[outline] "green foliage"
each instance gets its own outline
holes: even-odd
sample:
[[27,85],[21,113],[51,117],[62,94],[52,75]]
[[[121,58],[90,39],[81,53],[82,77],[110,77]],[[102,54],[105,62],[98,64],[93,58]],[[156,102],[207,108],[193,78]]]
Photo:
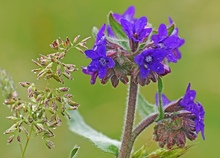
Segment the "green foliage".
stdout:
[[71,131],[83,137],[88,139],[94,143],[97,147],[98,148],[108,153],[110,153],[114,155],[118,155],[118,151],[121,143],[119,141],[115,140],[112,139],[98,132],[85,123],[82,117],[79,113],[78,111],[70,111],[69,113],[71,118],[72,119],[68,120],[68,124]]
[[168,34],[168,35],[172,35],[170,34],[174,31],[175,25],[175,23],[173,23],[167,28]]
[[133,154],[132,158],[142,158],[147,157],[148,153],[147,151],[147,147],[148,146],[144,145],[142,147]]
[[114,19],[113,14],[111,11],[108,16],[108,22],[110,25],[113,31],[117,38],[118,37],[120,39],[127,39],[127,37],[123,30],[121,25]]
[[151,104],[146,100],[145,99],[139,92],[138,96],[137,109],[142,119],[146,118],[147,117],[151,114],[157,111],[156,105]]
[[69,158],[76,158],[78,152],[80,148],[81,147],[74,147],[71,152],[69,156]]
[[169,150],[169,149],[162,148],[158,149],[155,151],[149,154],[146,158],[175,158],[179,157],[184,154],[184,153],[188,151],[188,149],[192,146],[187,146],[180,148],[178,147],[174,148]]
[[3,94],[4,99],[8,99],[14,97],[18,96],[17,95],[17,94],[14,82],[9,74],[4,70],[0,68],[0,87],[2,91],[2,96]]

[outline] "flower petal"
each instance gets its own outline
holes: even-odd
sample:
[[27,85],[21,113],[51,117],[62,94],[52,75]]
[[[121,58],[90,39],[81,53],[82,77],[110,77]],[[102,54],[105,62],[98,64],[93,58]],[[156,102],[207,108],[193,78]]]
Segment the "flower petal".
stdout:
[[98,61],[97,60],[93,60],[87,67],[88,71],[93,72],[97,71],[99,69],[100,65]]
[[106,57],[106,46],[104,45],[102,45],[98,47],[96,52],[99,54],[99,57]]
[[96,59],[100,57],[99,53],[98,55],[94,50],[86,50],[85,52],[86,56],[92,59]]
[[164,49],[154,49],[156,50],[151,50],[153,51],[152,55],[155,61],[159,61],[160,63],[167,55],[168,53],[169,52]]
[[128,21],[124,19],[120,19],[122,20],[120,21],[123,29],[126,34],[129,38],[132,38],[133,34],[132,29],[133,31],[133,24]]
[[144,79],[147,78],[148,74],[149,76],[150,70],[151,69],[146,68],[142,66],[141,68],[140,66],[140,78]]
[[115,63],[113,59],[109,57],[106,57],[106,59],[108,62],[106,66],[109,68],[113,68],[115,65]]
[[105,76],[107,72],[107,68],[103,67],[101,67],[98,72],[98,75],[100,79],[103,79]]
[[160,35],[161,40],[162,40],[168,36],[168,32],[165,24],[161,24],[159,27],[158,32],[159,37]]
[[103,35],[104,37],[104,33],[106,26],[106,24],[103,24],[101,28],[99,30],[97,34],[96,41],[97,42],[102,39]]
[[135,22],[134,28],[134,32],[138,34],[138,35],[142,32],[144,28],[147,24],[147,18],[143,16],[144,17],[142,17]]
[[153,28],[146,28],[148,29],[143,29],[140,33],[138,39],[140,41],[141,41],[151,33],[152,29]]
[[115,35],[110,25],[108,25],[107,30],[108,36],[111,37],[115,37]]
[[154,62],[154,63],[148,65],[150,69],[154,71],[159,74],[163,74],[165,70],[164,71],[164,67],[163,64],[162,64],[158,62]]
[[144,64],[144,56],[141,54],[139,54],[135,56],[134,59],[135,63],[140,66]]
[[133,20],[133,18],[135,14],[135,7],[133,6],[128,7],[127,9],[122,16],[122,18],[126,19],[127,20],[132,22]]
[[[168,105],[171,101],[164,95],[166,94],[162,94],[161,98],[162,96],[162,100],[163,106],[164,106]],[[159,105],[158,100],[158,93],[156,93],[155,97],[156,105],[158,106]]]

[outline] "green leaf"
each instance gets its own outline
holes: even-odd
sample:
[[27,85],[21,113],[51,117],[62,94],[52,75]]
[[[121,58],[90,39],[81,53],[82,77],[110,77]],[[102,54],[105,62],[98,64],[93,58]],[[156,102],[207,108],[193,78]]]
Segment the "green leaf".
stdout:
[[110,153],[117,156],[118,155],[118,151],[121,144],[119,141],[115,140],[112,139],[98,132],[85,123],[82,117],[79,113],[78,111],[69,111],[69,113],[71,117],[72,118],[68,121],[69,129],[73,132],[88,139],[94,143],[97,147],[98,148],[108,153]]
[[107,40],[122,47],[124,50],[130,50],[128,40],[120,39],[113,38],[109,37],[106,37]]
[[69,158],[76,158],[76,156],[78,152],[78,149],[79,151],[80,147],[74,147],[71,152],[69,156]]
[[182,148],[177,147],[172,149],[166,149],[164,148],[158,149],[155,151],[149,154],[146,158],[158,158],[156,157],[161,158],[175,158],[179,157],[188,151],[190,147],[192,147],[192,145],[190,146],[186,146]]
[[118,37],[120,39],[127,39],[127,37],[124,31],[123,30],[121,25],[114,19],[113,14],[111,11],[108,16],[108,20],[110,21],[108,21],[116,37]]
[[168,27],[170,28],[167,28],[168,34],[168,35],[172,35],[171,34],[173,31],[175,27],[175,23],[173,23],[173,24]]
[[147,147],[148,146],[144,145],[142,147],[133,154],[132,158],[146,158],[148,156]]
[[139,113],[142,119],[146,118],[148,116],[153,113],[157,111],[156,105],[151,104],[147,101],[146,101],[144,97],[139,93],[138,96],[138,100],[137,105],[138,103],[137,108]]

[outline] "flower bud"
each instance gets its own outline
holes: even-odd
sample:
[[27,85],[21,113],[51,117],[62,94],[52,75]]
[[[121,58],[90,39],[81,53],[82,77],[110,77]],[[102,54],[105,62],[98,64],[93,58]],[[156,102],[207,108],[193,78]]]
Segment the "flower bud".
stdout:
[[13,141],[14,137],[14,135],[12,135],[8,138],[7,143],[9,144]]

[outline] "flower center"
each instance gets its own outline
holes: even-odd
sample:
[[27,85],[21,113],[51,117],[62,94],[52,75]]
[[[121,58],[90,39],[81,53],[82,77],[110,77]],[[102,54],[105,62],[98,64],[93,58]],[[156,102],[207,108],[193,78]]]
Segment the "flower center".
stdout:
[[109,61],[104,58],[102,56],[99,60],[99,62],[102,66],[106,66],[106,65],[108,62]]
[[153,58],[150,56],[146,56],[145,59],[146,62],[148,63],[152,62]]
[[134,33],[133,36],[135,39],[138,39],[138,34],[136,33]]

